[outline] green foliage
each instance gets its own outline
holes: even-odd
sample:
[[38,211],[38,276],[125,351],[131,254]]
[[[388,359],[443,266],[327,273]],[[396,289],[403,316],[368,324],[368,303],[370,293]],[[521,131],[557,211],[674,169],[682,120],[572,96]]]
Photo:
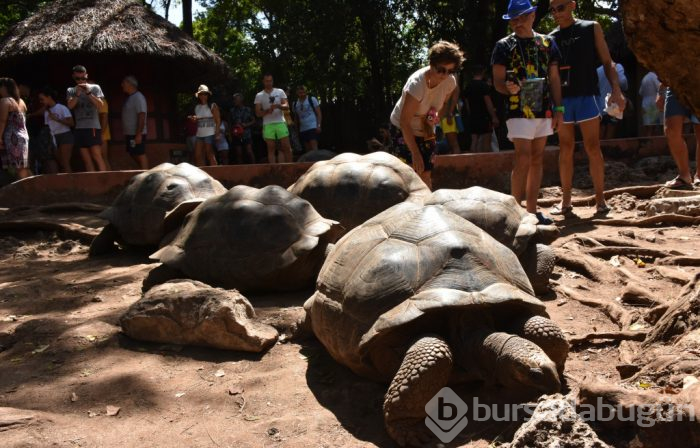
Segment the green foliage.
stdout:
[[47,0],[3,0],[0,4],[0,36],[4,35],[13,25],[26,18],[39,8],[43,4],[47,3]]

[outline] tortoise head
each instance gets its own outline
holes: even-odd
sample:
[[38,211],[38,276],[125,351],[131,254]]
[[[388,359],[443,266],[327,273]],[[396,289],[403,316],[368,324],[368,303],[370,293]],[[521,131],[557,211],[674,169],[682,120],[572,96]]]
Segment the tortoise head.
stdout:
[[526,339],[506,333],[496,332],[488,336],[484,341],[484,347],[488,352],[497,353],[495,369],[495,373],[497,382],[508,388],[521,388],[526,387],[535,389],[545,393],[559,392],[561,385],[556,365],[539,346]]

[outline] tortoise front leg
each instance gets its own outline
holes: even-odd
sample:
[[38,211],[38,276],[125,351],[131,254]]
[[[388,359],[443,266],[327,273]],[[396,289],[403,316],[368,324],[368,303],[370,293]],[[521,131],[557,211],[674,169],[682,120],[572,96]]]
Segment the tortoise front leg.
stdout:
[[512,328],[513,332],[526,339],[538,345],[556,365],[559,372],[563,372],[569,349],[569,344],[563,332],[555,322],[550,319],[540,316],[534,316],[527,319],[516,322]]
[[452,351],[446,342],[438,336],[432,336],[421,337],[409,348],[397,372],[392,381],[386,394],[383,408],[386,428],[390,436],[401,446],[420,446],[431,439],[433,435],[424,423],[426,415],[425,406],[447,383],[452,369],[453,361]]
[[119,236],[117,229],[109,222],[93,240],[89,249],[89,256],[91,257],[108,254],[116,251],[117,247],[115,243]]

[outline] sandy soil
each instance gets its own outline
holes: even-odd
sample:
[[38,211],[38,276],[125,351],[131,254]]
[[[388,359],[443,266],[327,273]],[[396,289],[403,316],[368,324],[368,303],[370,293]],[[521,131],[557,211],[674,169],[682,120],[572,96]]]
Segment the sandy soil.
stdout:
[[[227,447],[394,447],[383,427],[381,408],[385,386],[362,379],[335,363],[316,340],[282,341],[262,355],[137,342],[121,334],[117,322],[122,313],[141,296],[141,282],[153,265],[144,254],[123,253],[88,260],[86,244],[48,231],[0,232],[0,406],[14,409],[0,411],[0,445],[8,447],[32,446],[83,447],[148,446]],[[573,288],[584,296],[616,301],[626,283],[609,260],[602,260],[609,269],[598,283],[558,266],[555,270],[553,291],[544,297],[549,313],[571,338],[592,332],[620,330],[607,316],[562,294],[557,285]],[[558,220],[563,235],[553,245],[568,248],[578,236],[626,240],[642,246],[696,257],[700,255],[699,227],[658,226],[649,228],[607,226],[591,224],[591,207],[576,208],[580,219]],[[566,366],[566,390],[575,389],[580,382],[594,377],[620,383],[617,370],[619,342],[598,342],[573,347]],[[301,312],[301,306],[311,291],[294,294],[250,298],[262,320],[286,331]],[[658,274],[652,259],[641,267],[630,257],[623,255],[615,259],[660,298],[675,300],[683,284]],[[509,441],[518,423],[495,423],[468,427],[452,446],[486,447]],[[623,195],[610,201],[614,208],[609,218],[636,218],[638,199]],[[101,224],[90,212],[54,214],[54,218],[95,228]],[[616,434],[600,432],[600,438],[621,447]],[[671,267],[690,275],[700,271],[699,267]],[[496,401],[504,399],[498,391],[484,392]],[[544,197],[555,195],[557,189],[547,189]],[[461,392],[468,395],[476,391],[465,387]]]

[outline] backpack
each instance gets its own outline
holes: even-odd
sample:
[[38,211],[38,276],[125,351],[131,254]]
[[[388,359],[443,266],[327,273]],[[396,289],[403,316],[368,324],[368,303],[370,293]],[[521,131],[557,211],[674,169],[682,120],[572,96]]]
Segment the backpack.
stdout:
[[[315,110],[313,104],[312,98],[314,98],[310,95],[307,95],[307,100],[309,104],[309,108],[313,111]],[[296,113],[297,107],[299,105],[299,101],[297,99],[294,104],[294,109]]]

